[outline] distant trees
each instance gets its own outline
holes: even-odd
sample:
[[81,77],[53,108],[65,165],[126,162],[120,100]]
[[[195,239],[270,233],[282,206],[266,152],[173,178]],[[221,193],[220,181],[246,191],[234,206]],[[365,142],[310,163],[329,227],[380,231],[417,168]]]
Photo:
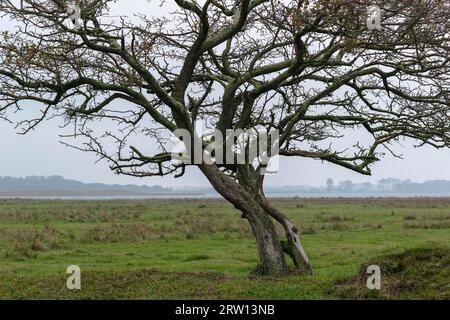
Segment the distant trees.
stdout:
[[326,182],[327,191],[329,191],[329,192],[333,190],[334,188],[334,183],[333,179],[329,178],[328,178]]
[[309,193],[307,192],[317,193],[326,192],[338,194],[342,193],[351,195],[360,193],[367,194],[384,194],[397,195],[420,194],[450,194],[450,181],[442,180],[434,180],[426,181],[422,183],[412,182],[409,180],[403,180],[392,178],[380,179],[375,185],[367,182],[363,183],[354,183],[348,180],[342,181],[336,186],[330,188],[331,185],[327,179],[326,188],[319,189],[313,188],[309,190],[305,190],[302,192]]
[[393,191],[395,187],[396,186],[402,183],[402,181],[398,179],[393,178],[389,178],[387,179],[382,179],[378,181],[378,185],[381,190],[386,192]]
[[343,180],[345,181],[341,181],[339,185],[339,189],[344,191],[347,192],[351,192],[355,189],[353,189],[354,186],[352,181],[350,180]]
[[147,194],[159,194],[170,193],[172,190],[168,188],[164,188],[158,185],[154,186],[120,185],[111,185],[99,183],[83,183],[78,181],[65,179],[60,176],[51,176],[47,177],[43,176],[29,176],[24,178],[0,177],[0,192],[16,192],[20,195],[21,192],[37,192],[44,195],[51,195],[55,192],[81,193],[94,192],[119,192]]

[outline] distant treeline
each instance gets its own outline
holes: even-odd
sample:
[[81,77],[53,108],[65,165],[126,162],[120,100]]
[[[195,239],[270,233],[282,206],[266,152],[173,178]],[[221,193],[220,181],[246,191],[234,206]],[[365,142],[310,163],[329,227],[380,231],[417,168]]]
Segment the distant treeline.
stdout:
[[392,178],[379,180],[377,184],[365,183],[355,184],[348,180],[340,182],[336,187],[330,178],[327,182],[326,190],[329,192],[349,192],[354,193],[354,192],[377,193],[450,193],[450,181],[442,180],[432,180],[421,183],[413,182],[409,180],[401,180]]
[[443,193],[450,193],[450,181],[442,180],[432,180],[421,183],[413,182],[409,180],[401,180],[393,178],[382,179],[375,183],[355,183],[349,180],[346,180],[336,183],[331,179],[326,180],[326,186],[322,187],[294,186],[279,187],[273,188],[268,188],[265,192],[272,193],[313,193],[336,194],[350,193],[353,194],[361,193],[368,194],[375,194],[379,193],[396,194],[406,193],[413,194],[427,194],[432,193],[436,194]]
[[59,176],[51,176],[47,177],[41,176],[30,176],[25,178],[5,177],[0,177],[0,192],[38,192],[47,191],[70,192],[103,192],[107,191],[146,194],[163,194],[172,192],[171,188],[164,188],[158,185],[154,186],[122,185],[114,184],[114,185],[98,183],[85,183],[73,180],[69,180]]
[[[0,177],[0,193],[21,193],[46,192],[87,193],[91,192],[104,193],[122,193],[145,194],[215,194],[215,191],[209,187],[189,187],[167,188],[158,185],[154,186],[138,185],[126,185],[94,183],[85,183],[74,180],[66,179],[60,176],[51,176],[47,177],[39,176],[31,176],[23,178],[5,177]],[[312,194],[393,194],[442,194],[446,193],[450,194],[450,181],[442,180],[434,180],[421,183],[412,182],[409,180],[402,180],[391,178],[379,180],[376,184],[368,183],[355,183],[349,180],[346,180],[335,183],[332,179],[328,179],[325,186],[321,187],[303,186],[299,185],[295,186],[290,186],[268,187],[265,190],[267,194],[287,194],[291,195]]]

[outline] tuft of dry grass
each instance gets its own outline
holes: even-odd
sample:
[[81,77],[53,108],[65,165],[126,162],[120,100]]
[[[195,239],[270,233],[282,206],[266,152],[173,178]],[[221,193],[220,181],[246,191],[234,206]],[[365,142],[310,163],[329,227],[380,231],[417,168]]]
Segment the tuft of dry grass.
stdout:
[[450,223],[446,222],[435,223],[419,222],[417,223],[405,223],[403,224],[403,228],[408,229],[446,229],[450,228]]
[[181,215],[177,217],[174,224],[177,230],[184,231],[187,239],[202,238],[200,237],[216,234],[222,234],[226,233],[231,238],[251,238],[251,232],[249,224],[245,221],[238,219],[233,219],[229,217],[220,216],[212,214],[202,215],[197,214],[195,215],[188,214],[190,215]]
[[61,248],[60,237],[60,232],[50,225],[46,225],[42,228],[35,227],[31,228],[24,228],[2,231],[1,233],[1,237],[8,245],[5,249],[5,257],[10,258],[24,258],[22,257],[32,258],[36,257],[36,252],[38,252]]
[[354,221],[354,217],[347,216],[343,216],[338,214],[330,214],[323,212],[322,213],[315,216],[315,221],[322,222],[336,223],[345,222]]
[[445,220],[450,220],[450,214],[431,214],[424,216],[425,219],[434,220],[442,221]]
[[8,209],[8,206],[0,207],[0,223],[19,223],[34,224],[54,222],[56,221],[63,222],[85,223],[94,222],[102,222],[135,221],[142,218],[144,206],[139,204],[132,206],[126,203],[118,202],[113,205],[102,203],[93,202],[80,205],[79,204],[71,206],[69,201],[66,206],[55,205],[47,208],[39,205],[29,205],[35,202],[24,202],[21,206]]
[[121,242],[132,242],[158,240],[164,239],[166,234],[170,231],[168,227],[155,228],[153,225],[146,223],[116,224],[101,225],[87,230],[82,237],[80,241],[87,242],[108,242],[112,243]]

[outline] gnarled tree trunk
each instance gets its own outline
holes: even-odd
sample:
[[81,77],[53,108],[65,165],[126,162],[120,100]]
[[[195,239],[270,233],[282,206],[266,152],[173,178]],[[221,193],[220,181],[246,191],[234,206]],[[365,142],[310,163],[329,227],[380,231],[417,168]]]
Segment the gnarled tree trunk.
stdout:
[[[298,271],[311,274],[312,270],[309,261],[300,241],[298,230],[290,219],[279,211],[271,206],[265,197],[263,192],[261,179],[255,178],[254,174],[243,173],[239,174],[238,183],[224,174],[219,170],[213,166],[205,166],[199,167],[214,187],[223,197],[234,205],[236,209],[240,210],[244,218],[248,220],[257,243],[260,262],[254,273],[258,275],[279,275],[289,273],[284,253],[287,253],[292,259]],[[280,241],[275,229],[274,220],[283,226],[286,236],[286,241]]]
[[258,275],[269,275],[282,274],[286,272],[287,268],[282,246],[279,240],[271,217],[261,208],[257,202],[251,199],[247,199],[247,205],[241,209],[245,217],[249,222],[253,233],[256,239],[260,261],[254,273]]
[[281,224],[284,228],[287,240],[282,242],[282,246],[284,251],[290,256],[298,270],[305,273],[312,274],[312,269],[309,260],[301,242],[298,228],[294,224],[290,219],[275,208],[271,207],[265,197],[262,197],[261,202],[262,202],[262,206],[266,212]]

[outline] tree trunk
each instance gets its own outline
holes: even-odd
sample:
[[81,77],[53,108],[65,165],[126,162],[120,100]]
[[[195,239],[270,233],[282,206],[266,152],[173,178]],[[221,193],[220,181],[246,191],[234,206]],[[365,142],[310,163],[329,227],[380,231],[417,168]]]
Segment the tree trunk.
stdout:
[[286,263],[281,243],[278,239],[274,225],[269,215],[255,202],[249,199],[246,207],[242,209],[245,218],[249,221],[254,235],[256,239],[260,261],[253,273],[257,275],[279,275],[285,273],[287,270]]
[[[200,168],[217,192],[218,192],[227,200],[243,213],[242,217],[248,220],[256,240],[260,261],[254,272],[257,275],[279,275],[288,273],[284,252],[287,253],[292,259],[298,270],[308,273],[312,273],[307,256],[301,244],[297,229],[290,219],[277,210],[271,207],[265,197],[261,189],[253,188],[251,182],[242,178],[239,184],[235,181],[224,174],[214,166],[202,165]],[[285,230],[287,241],[281,242],[278,238],[273,221],[279,222]]]
[[286,236],[287,240],[282,243],[283,250],[290,256],[298,270],[301,272],[311,274],[312,276],[312,268],[309,262],[309,260],[301,242],[298,229],[290,219],[279,211],[271,206],[265,198],[262,198],[262,205],[265,211],[282,225],[285,231]]

